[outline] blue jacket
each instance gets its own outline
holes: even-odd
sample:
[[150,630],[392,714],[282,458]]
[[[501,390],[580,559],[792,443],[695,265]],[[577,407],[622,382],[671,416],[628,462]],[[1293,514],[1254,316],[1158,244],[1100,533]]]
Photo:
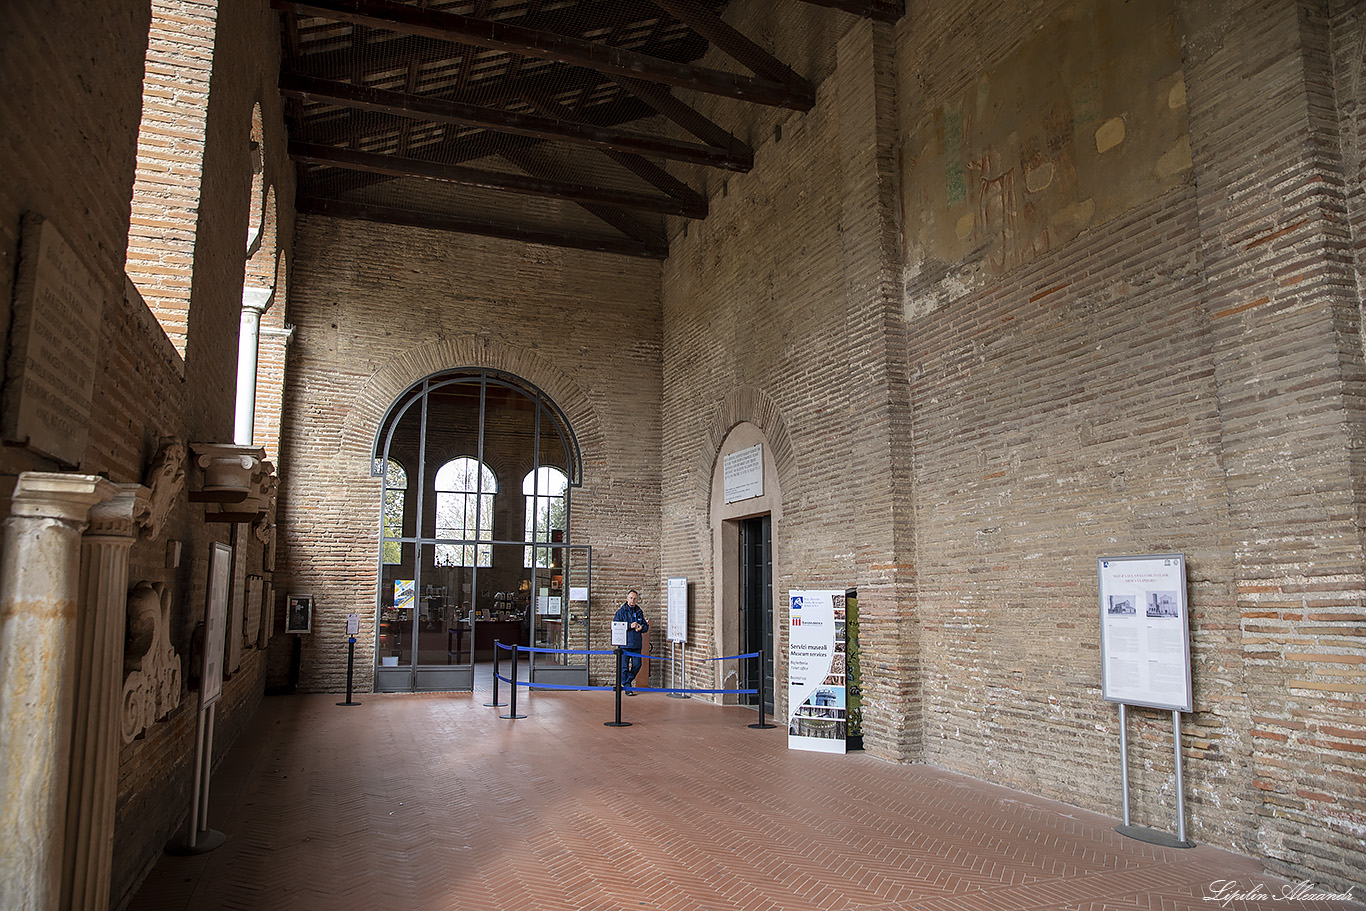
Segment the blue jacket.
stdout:
[[[643,644],[643,632],[648,631],[649,627],[648,622],[639,606],[633,606],[623,603],[614,616],[613,620],[617,622],[624,622],[628,623],[626,649],[630,651],[639,652]],[[628,628],[631,623],[641,623],[641,630],[636,630]]]

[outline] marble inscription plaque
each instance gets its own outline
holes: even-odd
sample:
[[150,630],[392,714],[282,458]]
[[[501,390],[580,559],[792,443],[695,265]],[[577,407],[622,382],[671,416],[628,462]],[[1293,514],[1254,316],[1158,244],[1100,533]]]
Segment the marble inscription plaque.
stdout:
[[5,437],[70,466],[79,465],[86,448],[97,361],[103,300],[96,280],[52,223],[34,214],[25,219],[14,305],[14,320],[7,368],[3,426]]

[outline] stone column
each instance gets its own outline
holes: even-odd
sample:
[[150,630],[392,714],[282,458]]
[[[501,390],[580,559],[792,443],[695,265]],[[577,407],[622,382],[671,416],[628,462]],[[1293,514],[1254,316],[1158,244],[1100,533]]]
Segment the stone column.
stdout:
[[148,507],[149,492],[144,486],[123,484],[117,497],[92,507],[89,528],[82,541],[71,761],[66,818],[61,904],[63,910],[105,911],[109,906],[118,773],[124,638],[129,585],[128,556],[138,534],[137,519]]
[[3,552],[0,556],[0,907],[47,911],[58,907],[72,719],[72,690],[81,537],[91,506],[118,493],[118,486],[98,476],[56,473],[26,472],[19,475],[12,498],[11,516],[3,522]]

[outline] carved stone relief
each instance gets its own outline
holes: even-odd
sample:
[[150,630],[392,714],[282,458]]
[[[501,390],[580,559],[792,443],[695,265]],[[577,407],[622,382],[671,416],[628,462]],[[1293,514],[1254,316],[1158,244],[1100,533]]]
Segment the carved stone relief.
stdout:
[[147,470],[144,485],[151,489],[150,508],[139,520],[142,538],[155,539],[160,533],[172,509],[185,486],[187,449],[184,442],[174,437],[162,437],[156,454]]
[[121,730],[124,743],[131,742],[155,722],[163,718],[179,704],[181,696],[181,662],[170,639],[170,594],[163,583],[142,581],[131,587],[128,598],[128,637],[125,649],[124,668],[125,678],[121,702]]

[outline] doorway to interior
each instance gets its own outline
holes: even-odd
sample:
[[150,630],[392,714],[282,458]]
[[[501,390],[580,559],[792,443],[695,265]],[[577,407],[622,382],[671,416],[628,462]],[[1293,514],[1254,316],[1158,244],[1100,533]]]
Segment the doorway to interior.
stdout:
[[476,662],[491,662],[499,645],[531,647],[530,675],[533,682],[586,684],[591,576],[591,548],[572,544],[571,495],[581,478],[581,458],[569,422],[552,401],[525,380],[498,371],[473,369],[443,372],[415,384],[394,403],[377,433],[372,474],[382,479],[377,603],[375,689],[382,692],[472,689]]
[[[765,515],[740,520],[740,611],[739,626],[742,653],[762,651],[762,667],[758,658],[746,659],[742,664],[741,689],[758,689],[761,678],[765,712],[772,714],[774,710],[774,646],[772,580],[772,530],[771,515]],[[758,694],[746,694],[743,699],[744,704],[758,705]]]

